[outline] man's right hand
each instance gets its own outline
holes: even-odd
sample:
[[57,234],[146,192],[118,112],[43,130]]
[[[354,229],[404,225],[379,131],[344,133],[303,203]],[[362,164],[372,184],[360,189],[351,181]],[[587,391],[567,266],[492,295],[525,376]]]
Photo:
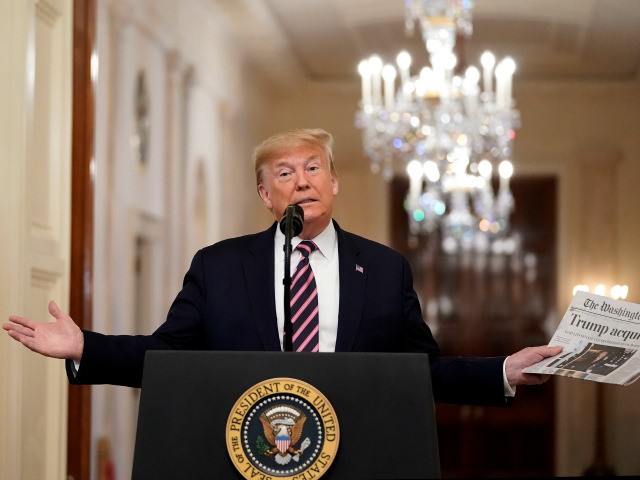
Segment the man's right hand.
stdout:
[[9,336],[33,351],[48,357],[73,360],[79,362],[82,356],[84,344],[84,336],[82,332],[69,315],[62,311],[55,302],[51,301],[48,307],[49,313],[56,319],[49,323],[37,322],[24,317],[13,315],[9,317],[9,322],[3,324],[2,328],[7,331]]

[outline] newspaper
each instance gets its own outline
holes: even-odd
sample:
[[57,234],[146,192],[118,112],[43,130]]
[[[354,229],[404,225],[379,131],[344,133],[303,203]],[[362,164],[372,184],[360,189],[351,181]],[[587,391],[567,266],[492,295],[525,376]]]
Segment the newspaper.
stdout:
[[552,374],[592,381],[622,385],[629,385],[640,377],[640,305],[628,302],[616,300],[591,293],[580,291],[576,294],[549,343],[550,347],[560,345],[564,347],[561,353],[524,369],[526,373]]

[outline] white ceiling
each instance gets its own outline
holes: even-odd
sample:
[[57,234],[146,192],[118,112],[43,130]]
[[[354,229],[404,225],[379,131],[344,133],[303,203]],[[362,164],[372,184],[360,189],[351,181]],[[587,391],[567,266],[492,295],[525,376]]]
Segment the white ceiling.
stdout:
[[[274,83],[284,85],[304,79],[314,82],[357,82],[357,64],[361,59],[378,52],[386,62],[393,62],[398,52],[403,49],[409,50],[420,68],[427,63],[427,55],[417,30],[413,38],[407,37],[404,28],[404,0],[205,0],[214,3],[217,10],[228,19],[231,32],[250,53],[251,57]],[[640,0],[475,0],[473,15],[474,34],[462,42],[462,64],[478,64],[481,51],[491,50],[500,58],[508,55],[516,60],[518,67],[516,74],[517,81],[536,80],[628,80],[640,78]]]

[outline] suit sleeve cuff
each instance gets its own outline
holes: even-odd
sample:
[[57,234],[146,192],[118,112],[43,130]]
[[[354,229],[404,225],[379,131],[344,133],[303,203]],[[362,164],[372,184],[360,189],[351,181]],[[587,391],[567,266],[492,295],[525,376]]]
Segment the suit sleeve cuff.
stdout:
[[506,363],[508,356],[504,361],[502,367],[503,377],[503,381],[504,393],[505,397],[515,397],[516,392],[516,388],[514,385],[513,387],[508,383],[506,375]]

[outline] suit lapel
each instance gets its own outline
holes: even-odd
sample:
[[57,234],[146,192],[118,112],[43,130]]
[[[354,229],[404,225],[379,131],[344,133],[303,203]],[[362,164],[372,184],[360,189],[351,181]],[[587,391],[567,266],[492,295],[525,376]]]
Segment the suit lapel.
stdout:
[[270,229],[259,234],[250,248],[250,253],[244,263],[244,273],[253,315],[257,330],[266,351],[280,350],[280,343],[277,326],[275,303],[274,276],[274,239],[276,223]]
[[[254,321],[266,351],[281,350],[277,325],[275,305],[274,276],[274,238],[277,222],[270,229],[259,234],[250,248],[250,253],[244,261],[244,272]],[[363,311],[367,271],[367,265],[357,262],[361,252],[350,234],[344,231],[334,222],[338,238],[340,287],[338,326],[336,345],[336,352],[351,351],[360,323]]]
[[337,352],[351,351],[359,326],[363,311],[367,272],[366,265],[358,263],[360,251],[350,234],[344,231],[334,222],[338,238],[339,260],[340,290],[338,325],[336,348]]

